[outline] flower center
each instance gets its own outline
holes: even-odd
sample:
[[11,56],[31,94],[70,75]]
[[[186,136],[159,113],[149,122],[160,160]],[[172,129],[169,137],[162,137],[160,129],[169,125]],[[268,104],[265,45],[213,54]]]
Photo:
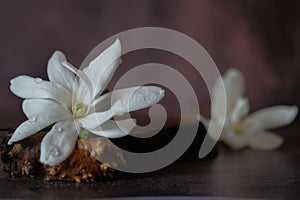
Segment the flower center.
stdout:
[[235,134],[239,135],[243,134],[242,130],[238,129],[240,128],[235,128],[234,131]]
[[79,102],[75,103],[72,107],[72,112],[75,117],[82,117],[86,114],[87,110],[87,106],[83,103],[82,102]]

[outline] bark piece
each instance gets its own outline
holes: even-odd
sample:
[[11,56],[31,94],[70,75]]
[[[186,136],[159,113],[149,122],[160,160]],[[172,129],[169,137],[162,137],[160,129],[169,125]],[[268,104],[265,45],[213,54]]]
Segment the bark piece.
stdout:
[[[163,128],[160,132],[149,138],[137,138],[129,135],[125,137],[111,140],[101,137],[90,137],[86,140],[78,139],[74,148],[70,156],[65,161],[54,167],[44,165],[39,162],[40,152],[40,144],[46,132],[38,133],[12,145],[8,146],[7,143],[12,134],[4,134],[0,135],[0,149],[4,170],[10,175],[14,177],[20,177],[27,176],[49,180],[73,181],[80,182],[87,182],[110,178],[120,173],[112,169],[122,165],[126,165],[126,160],[119,148],[138,153],[155,151],[167,145],[176,135],[178,127]],[[187,151],[182,155],[178,161],[194,160],[198,160],[198,154],[206,133],[206,129],[199,123],[198,131],[196,136]],[[215,147],[206,158],[215,158],[217,154]],[[191,132],[188,126],[183,129],[187,135]]]
[[[16,177],[27,176],[39,178],[43,178],[47,180],[53,180],[74,181],[79,182],[84,181],[88,182],[97,180],[103,178],[112,177],[114,170],[110,167],[115,167],[121,164],[125,164],[125,161],[118,149],[106,138],[95,138],[86,140],[78,139],[74,148],[70,156],[63,162],[58,165],[53,167],[41,164],[39,161],[40,153],[40,147],[41,141],[45,133],[38,133],[10,146],[7,145],[7,142],[11,135],[12,134],[2,135],[0,138],[1,153],[2,153],[1,157],[4,165],[4,170],[12,176]],[[114,162],[110,162],[116,166],[109,166],[106,164],[99,161],[103,155],[109,155]]]

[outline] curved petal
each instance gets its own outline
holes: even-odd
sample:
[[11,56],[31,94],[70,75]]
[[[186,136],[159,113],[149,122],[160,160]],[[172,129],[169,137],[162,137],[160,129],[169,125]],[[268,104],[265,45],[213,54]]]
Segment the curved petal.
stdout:
[[[220,77],[217,79],[212,92],[211,103],[211,118],[220,119],[224,119],[226,116],[228,111],[227,106],[226,91],[224,82],[222,78]],[[223,100],[226,99],[226,101]]]
[[209,124],[210,120],[206,119],[205,117],[200,114],[196,116],[196,119],[203,124],[206,129],[208,129]]
[[73,89],[75,81],[75,77],[73,73],[72,73],[68,70],[62,65],[62,62],[66,61],[66,57],[65,56],[62,52],[58,51],[55,51],[50,59],[49,58],[47,70],[48,76],[50,81],[55,82],[60,84],[70,91],[70,93]]
[[298,107],[296,106],[275,106],[273,107],[265,108],[250,115],[244,120],[243,125],[243,126],[250,127],[250,131],[253,132],[276,128],[287,125],[294,121],[298,113]]
[[11,84],[10,88],[13,93],[18,96],[22,98],[26,98],[29,99],[33,98],[48,99],[52,99],[61,103],[67,106],[71,105],[71,95],[69,91],[61,85],[56,83],[42,80],[39,78],[34,78],[24,75],[15,78],[11,80]]
[[83,69],[84,73],[88,76],[92,83],[94,88],[94,93],[93,97],[100,93],[101,94],[111,79],[114,73],[120,64],[121,62],[121,45],[119,39],[117,39],[114,43],[93,60],[90,62],[89,66]]
[[32,121],[28,120],[24,122],[20,125],[18,127],[14,132],[8,143],[10,145],[14,142],[15,142],[19,141],[36,133],[46,127],[52,124],[53,122],[41,120],[37,119],[36,121]]
[[[217,80],[213,91],[212,98],[212,114],[216,117],[224,117],[226,116],[221,116],[221,113],[224,113],[223,109],[226,109],[226,112],[227,116],[230,116],[232,111],[234,108],[236,104],[238,99],[242,97],[244,94],[245,86],[245,82],[244,77],[240,71],[236,69],[229,69],[225,74],[221,80],[221,78]],[[226,101],[228,102],[223,102],[224,96],[225,95],[226,95]],[[225,87],[225,93],[224,95],[224,91],[223,82]],[[226,106],[225,108],[223,107]]]
[[115,102],[119,101],[120,105],[114,107],[113,111],[115,115],[123,114],[129,112],[138,110],[143,109],[157,103],[157,102],[161,100],[164,95],[164,90],[158,87],[154,86],[140,86],[138,87],[133,87],[124,89],[116,90],[107,94],[103,95],[92,104],[93,107],[94,105],[96,111],[105,109],[109,109]]
[[270,132],[261,132],[263,133],[252,134],[248,136],[248,143],[249,147],[250,147],[257,150],[273,150],[281,146],[283,142],[283,138],[277,135]]
[[232,123],[239,123],[242,119],[243,118],[248,115],[249,109],[249,103],[247,98],[239,98],[237,101],[235,106],[233,110],[232,109],[231,117]]
[[123,120],[117,120],[119,121],[110,120],[108,121],[102,125],[94,129],[90,130],[89,131],[97,135],[109,138],[117,138],[125,136],[129,134],[133,129],[136,125],[136,120],[132,119],[127,119]]
[[72,96],[73,100],[72,104],[76,103],[77,102],[83,102],[88,105],[90,105],[94,97],[92,96],[93,94],[93,87],[92,83],[85,73],[78,69],[68,62],[63,60],[62,65],[71,72],[77,75],[79,79],[75,80],[74,85],[72,92]]
[[207,124],[208,123],[206,128],[207,130],[207,132],[211,138],[212,139],[215,141],[222,141],[225,136],[226,138],[227,131],[231,129],[225,121],[224,126],[222,126],[222,123],[221,123],[217,120],[210,119],[212,120],[207,120]]
[[113,117],[113,113],[112,110],[109,109],[109,110],[102,112],[98,112],[91,114],[79,119],[79,121],[82,125],[82,127],[88,130],[96,128],[98,126],[99,126]]
[[243,74],[238,70],[233,68],[228,70],[227,71],[223,77],[226,90],[227,100],[227,104],[228,102],[229,109],[233,109],[233,108],[236,103],[236,101],[244,95],[245,85],[245,80]]
[[23,110],[26,115],[29,119],[21,124],[15,131],[12,137],[10,138],[9,143],[10,144],[21,140],[32,135],[46,127],[56,122],[72,118],[72,115],[67,111],[65,107],[55,102],[50,100],[40,99],[32,99],[30,100],[24,100],[23,105]]
[[88,130],[93,129],[101,125],[105,122],[112,118],[113,116],[118,115],[122,115],[123,113],[123,112],[120,100],[119,102],[118,100],[111,108],[105,111],[101,112],[96,112],[88,115],[84,117],[79,119],[79,121],[82,125],[83,128],[88,129]]
[[48,120],[54,122],[61,121],[72,118],[72,114],[71,113],[65,106],[54,101],[49,99],[27,99],[23,101],[23,106],[22,104],[23,111],[27,117],[28,118],[34,118],[42,120]]
[[223,134],[221,138],[222,138],[222,142],[223,141],[230,147],[235,150],[240,150],[246,147],[247,146],[247,142],[246,138],[242,135],[239,135],[231,131]]
[[47,165],[51,166],[55,166],[67,159],[68,157],[71,153],[78,137],[77,129],[75,126],[74,120],[72,119],[68,120],[57,123],[53,126],[52,130],[46,134],[46,135],[43,139],[41,145],[40,162]]

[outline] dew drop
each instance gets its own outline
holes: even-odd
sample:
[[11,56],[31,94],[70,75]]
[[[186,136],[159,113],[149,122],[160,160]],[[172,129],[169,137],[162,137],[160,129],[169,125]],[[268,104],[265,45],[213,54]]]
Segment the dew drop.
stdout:
[[59,126],[57,130],[59,131],[57,132],[62,132],[62,128],[60,127]]
[[42,79],[40,78],[35,78],[35,82],[37,83],[41,83],[42,81]]
[[32,117],[30,118],[29,119],[30,122],[34,122],[38,119],[36,117]]
[[57,148],[52,148],[50,151],[50,153],[54,156],[59,156],[60,153],[59,152]]

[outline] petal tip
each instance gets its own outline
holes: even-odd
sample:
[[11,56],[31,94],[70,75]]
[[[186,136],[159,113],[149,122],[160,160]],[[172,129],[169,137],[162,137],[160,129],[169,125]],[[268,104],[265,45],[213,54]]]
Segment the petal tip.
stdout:
[[231,68],[227,70],[224,75],[224,81],[229,80],[234,81],[235,84],[236,82],[237,81],[241,82],[238,84],[242,84],[240,83],[244,84],[244,76],[241,71],[236,68]]
[[10,84],[12,85],[17,83],[20,79],[20,78],[24,77],[28,77],[25,75],[22,75],[15,77],[11,79],[10,80]]
[[298,106],[296,105],[293,105],[289,106],[285,107],[285,108],[287,112],[289,120],[290,118],[290,123],[292,123],[294,121],[298,114],[299,110]]
[[112,46],[116,46],[115,47],[121,50],[121,42],[118,37],[113,43]]
[[197,121],[199,121],[200,123],[201,119],[201,115],[199,114],[197,115],[195,116],[197,117],[195,117]]
[[23,91],[22,87],[26,82],[30,82],[30,80],[28,79],[32,78],[26,75],[21,75],[19,76],[18,76],[10,80],[10,91],[15,95],[19,97],[23,98],[22,94],[21,96],[19,91]]
[[234,76],[238,76],[242,74],[241,71],[236,68],[231,68],[227,70],[225,74],[234,75]]
[[[41,163],[45,165],[51,166],[52,167],[57,165],[60,163],[56,160],[52,158],[54,157],[51,157],[50,153],[47,152],[47,154],[44,148],[43,150],[41,146],[40,159],[39,158],[40,163]],[[43,141],[41,145],[42,147],[43,145]]]
[[41,161],[39,162],[45,165],[51,166],[52,167],[56,165],[53,165],[53,163],[47,161],[47,159],[45,159],[45,158],[41,156],[39,161]]
[[121,42],[119,38],[115,38],[117,39],[113,42],[117,45],[120,45],[121,47]]
[[14,81],[15,78],[11,79],[10,80],[10,85],[12,85]]
[[7,144],[10,145],[12,145],[13,141],[10,139]]
[[10,83],[11,85],[9,87],[11,92],[15,94],[14,91],[14,87],[12,82]]
[[294,106],[291,106],[292,111],[293,109],[293,114],[294,112],[296,116],[297,115],[299,111],[299,107],[297,105],[293,105]]
[[292,114],[291,118],[294,120],[297,116],[299,112],[299,107],[295,105],[294,105],[290,107],[291,111],[291,116]]
[[57,64],[57,62],[61,64],[63,61],[66,61],[66,57],[64,53],[63,52],[59,50],[55,50],[50,58],[48,62],[48,66],[50,63]]
[[60,50],[55,50],[52,55],[52,56],[57,55],[64,55],[64,53]]
[[249,138],[248,143],[249,147],[253,148],[252,149],[264,151],[270,151],[274,150],[278,148],[283,145],[284,140],[282,137],[276,134],[274,134],[270,132],[266,132],[262,134],[257,134],[255,137],[253,136]]
[[160,88],[159,94],[160,92],[160,94],[162,98],[165,94],[165,90],[161,89]]

